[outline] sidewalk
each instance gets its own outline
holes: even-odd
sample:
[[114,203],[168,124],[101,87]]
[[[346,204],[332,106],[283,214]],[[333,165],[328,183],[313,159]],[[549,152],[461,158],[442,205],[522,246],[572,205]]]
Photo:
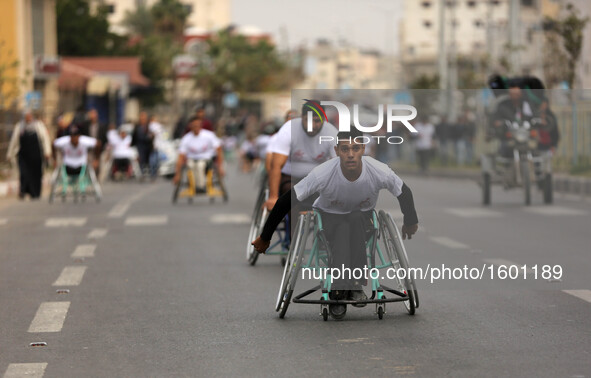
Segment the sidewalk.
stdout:
[[[579,195],[582,199],[587,198],[591,199],[591,178],[576,176],[557,172],[553,172],[554,192],[562,194]],[[473,180],[479,183],[481,176],[480,168],[468,167],[449,168],[441,167],[434,167],[429,170],[427,177],[431,177],[457,179],[464,179]],[[396,167],[396,164],[392,164],[396,172],[405,175],[410,175],[421,176],[417,168],[410,166],[404,166]]]

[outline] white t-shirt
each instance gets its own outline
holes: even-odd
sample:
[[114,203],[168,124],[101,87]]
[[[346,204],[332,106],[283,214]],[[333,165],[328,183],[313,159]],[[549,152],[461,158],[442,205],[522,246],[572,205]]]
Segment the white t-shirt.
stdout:
[[[320,164],[336,156],[334,148],[338,131],[332,124],[325,121],[320,131],[316,136],[312,137],[308,136],[303,127],[301,118],[296,118],[286,122],[277,133],[273,143],[269,143],[268,150],[288,157],[288,160],[282,169],[282,173],[298,178],[304,177],[313,169]],[[323,140],[320,144],[320,136],[332,137],[334,142],[330,142]]]
[[197,160],[207,160],[213,158],[216,154],[217,148],[221,146],[221,142],[214,133],[208,130],[201,129],[198,135],[196,135],[192,132],[187,133],[181,140],[179,147],[179,154],[185,155],[188,159]]
[[132,138],[130,135],[126,135],[123,139],[116,130],[109,130],[107,134],[107,138],[110,146],[112,146],[112,157],[116,159],[130,159],[134,157],[134,152],[132,148],[131,149]]
[[262,158],[265,158],[267,152],[267,148],[270,140],[271,140],[272,136],[263,134],[264,135],[259,135],[255,140],[255,144],[258,156]]
[[162,141],[163,125],[156,121],[153,121],[149,123],[148,129],[153,135],[154,133],[154,147],[157,149],[161,148]]
[[299,202],[316,193],[320,194],[312,206],[328,213],[341,214],[347,214],[355,210],[366,211],[374,209],[381,189],[386,189],[397,197],[402,193],[403,181],[387,165],[367,156],[362,156],[362,172],[359,178],[352,182],[346,179],[340,166],[340,158],[332,159],[315,168],[302,180],[294,186],[295,193]]
[[62,150],[63,154],[63,162],[67,167],[77,168],[82,166],[87,163],[88,157],[88,149],[95,147],[97,143],[97,139],[87,136],[81,135],[77,146],[75,148],[71,143],[71,136],[64,136],[59,138],[54,141],[54,146]]
[[418,137],[415,142],[416,149],[420,150],[424,150],[431,149],[432,145],[432,141],[435,130],[434,126],[430,123],[418,123],[414,126],[418,133]]

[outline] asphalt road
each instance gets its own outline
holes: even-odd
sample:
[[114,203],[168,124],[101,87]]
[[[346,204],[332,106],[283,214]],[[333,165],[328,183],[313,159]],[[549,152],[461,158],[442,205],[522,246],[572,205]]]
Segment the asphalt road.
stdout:
[[[172,205],[170,182],[105,184],[103,203],[57,203],[0,201],[0,375],[9,376],[75,377],[339,376],[582,377],[591,375],[591,246],[591,204],[557,197],[554,206],[544,206],[538,193],[529,209],[521,205],[522,193],[494,188],[492,206],[482,209],[478,185],[470,181],[403,177],[413,191],[421,227],[416,237],[406,243],[412,266],[491,269],[495,277],[482,280],[418,280],[421,305],[414,316],[407,315],[402,304],[389,304],[384,319],[379,321],[372,306],[349,310],[345,320],[323,322],[317,305],[292,304],[284,320],[273,309],[282,272],[277,256],[261,256],[255,268],[248,265],[244,256],[250,214],[257,194],[253,178],[231,170],[229,180],[230,203],[210,203],[204,198]],[[501,280],[497,275],[499,265],[527,265],[527,278]],[[397,201],[384,191],[378,206],[400,219]],[[541,278],[543,265],[562,270],[560,277]],[[538,279],[530,268],[538,264]],[[47,346],[29,346],[34,342],[45,342]]]

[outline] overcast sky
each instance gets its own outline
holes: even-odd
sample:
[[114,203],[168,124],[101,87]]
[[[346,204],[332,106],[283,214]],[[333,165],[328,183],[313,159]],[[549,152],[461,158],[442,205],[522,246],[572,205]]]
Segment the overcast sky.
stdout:
[[398,22],[402,15],[402,0],[244,0],[232,0],[232,16],[233,22],[239,25],[252,25],[272,34],[277,44],[283,49],[285,40],[281,30],[285,30],[290,48],[303,44],[310,46],[317,38],[325,38],[335,41],[340,38],[344,39],[361,48],[376,49],[386,53],[398,53]]

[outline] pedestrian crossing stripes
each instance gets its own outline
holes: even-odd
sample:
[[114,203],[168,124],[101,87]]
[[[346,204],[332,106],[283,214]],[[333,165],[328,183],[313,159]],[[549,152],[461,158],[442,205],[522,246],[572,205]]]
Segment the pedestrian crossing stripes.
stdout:
[[566,293],[576,297],[585,301],[591,303],[591,290],[564,290],[562,291]]
[[95,244],[84,244],[82,245],[78,245],[74,251],[71,255],[72,258],[79,258],[94,257],[96,246]]
[[80,227],[85,225],[87,221],[87,217],[64,217],[60,218],[48,218],[45,222],[45,227]]
[[129,217],[125,219],[124,225],[129,226],[139,226],[160,225],[164,225],[168,223],[168,216],[136,216],[134,217]]
[[465,218],[479,218],[500,217],[504,215],[500,212],[488,209],[477,207],[471,208],[448,208],[444,210],[453,215]]
[[39,378],[43,377],[45,370],[47,366],[47,363],[14,363],[9,365],[3,377],[4,378],[20,378],[24,377],[31,378]]
[[70,302],[43,302],[39,307],[35,316],[28,330],[29,333],[60,332],[62,328],[68,312],[70,304]]

